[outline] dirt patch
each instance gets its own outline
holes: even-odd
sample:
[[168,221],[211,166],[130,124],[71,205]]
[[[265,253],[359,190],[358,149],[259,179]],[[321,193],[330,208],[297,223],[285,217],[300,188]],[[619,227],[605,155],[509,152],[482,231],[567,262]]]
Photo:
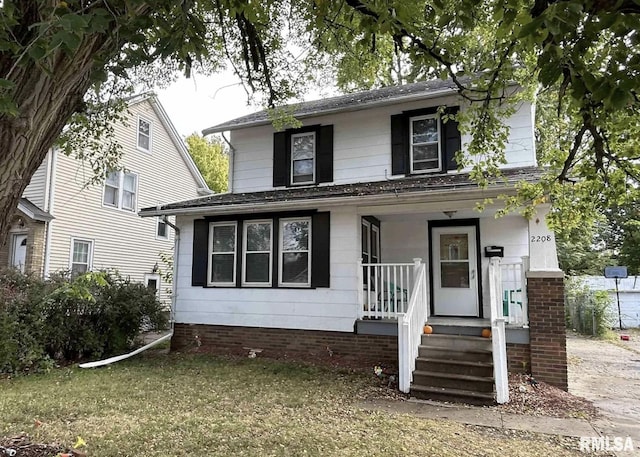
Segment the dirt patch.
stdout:
[[569,334],[567,338],[567,349],[569,357],[569,389],[572,393],[592,400],[595,406],[605,414],[612,417],[640,424],[640,353],[636,351],[640,334],[634,333],[629,342],[609,341]]
[[522,374],[509,374],[509,403],[497,407],[504,412],[540,416],[567,418],[594,419],[598,416],[597,410],[591,401],[560,389]]
[[28,435],[21,435],[11,438],[0,438],[0,456],[31,457],[54,457],[61,453],[65,452],[65,450],[62,446],[55,444],[50,444],[32,443]]

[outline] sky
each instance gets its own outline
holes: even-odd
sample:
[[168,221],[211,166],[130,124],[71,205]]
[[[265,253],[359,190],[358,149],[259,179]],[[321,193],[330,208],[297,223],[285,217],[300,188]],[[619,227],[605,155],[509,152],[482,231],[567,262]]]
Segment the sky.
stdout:
[[260,110],[260,106],[248,106],[246,93],[235,76],[230,71],[213,76],[207,77],[197,74],[188,79],[182,77],[166,89],[156,91],[161,102],[178,132],[185,137],[195,132],[201,134],[202,130],[226,121]]

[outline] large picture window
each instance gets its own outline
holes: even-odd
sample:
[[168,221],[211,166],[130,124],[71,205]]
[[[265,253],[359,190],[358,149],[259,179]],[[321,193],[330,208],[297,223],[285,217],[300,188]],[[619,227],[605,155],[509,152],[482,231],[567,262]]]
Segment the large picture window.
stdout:
[[410,119],[410,135],[411,169],[412,172],[426,172],[441,171],[440,138],[440,123],[438,114],[436,114],[414,117]]
[[243,244],[244,258],[243,267],[243,285],[267,286],[271,286],[272,254],[272,220],[264,220],[262,221],[248,221],[244,223]]
[[209,284],[213,285],[234,286],[236,279],[235,273],[236,257],[236,246],[237,222],[221,222],[210,224],[210,237],[209,235],[211,257],[209,265]]
[[280,219],[280,269],[279,284],[290,286],[310,286],[310,281],[311,259],[310,252],[311,230],[311,218],[301,218],[299,219]]

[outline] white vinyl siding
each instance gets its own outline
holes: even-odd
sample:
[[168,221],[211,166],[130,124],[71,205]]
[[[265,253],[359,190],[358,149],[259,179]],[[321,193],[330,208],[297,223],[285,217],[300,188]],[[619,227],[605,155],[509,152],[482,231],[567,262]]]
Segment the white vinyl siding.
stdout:
[[311,218],[292,218],[290,219],[281,219],[279,229],[279,285],[293,287],[309,287],[311,276]]
[[[151,273],[156,262],[163,272],[169,267],[160,260],[160,252],[170,256],[173,252],[174,232],[169,229],[166,239],[157,238],[157,221],[156,217],[142,218],[130,211],[117,211],[112,207],[102,205],[104,185],[85,186],[93,171],[81,161],[62,154],[57,154],[54,215],[50,251],[50,273],[69,269],[71,247],[70,238],[78,235],[94,240],[92,269],[117,269],[120,274],[140,283],[144,283],[144,275]],[[114,125],[115,137],[122,146],[123,155],[118,164],[129,170],[134,170],[138,175],[137,183],[136,208],[155,207],[160,202],[181,201],[198,197],[197,189],[201,186],[194,178],[164,125],[148,101],[143,101],[129,107],[131,114],[126,123]],[[153,159],[137,150],[137,119],[139,115],[152,121]],[[170,293],[171,287],[165,283],[160,290],[160,300],[168,306],[171,298]],[[176,220],[171,216],[170,222]]]
[[137,142],[137,147],[141,150],[147,152],[151,152],[152,142],[152,122],[144,118],[138,117]]
[[271,220],[263,220],[259,221],[245,221],[243,225],[243,277],[242,284],[248,286],[271,286],[272,278],[272,260],[273,244],[272,240],[273,228],[273,224]]
[[[373,181],[384,181],[391,178],[391,139],[390,116],[402,112],[440,106],[460,106],[461,112],[465,110],[464,104],[457,98],[450,96],[441,98],[404,103],[369,109],[319,116],[302,120],[305,125],[334,125],[333,176],[335,185]],[[270,125],[239,129],[231,132],[231,139],[234,149],[233,191],[239,193],[272,190],[273,186],[272,172],[273,168],[273,148],[264,146],[273,144],[273,127]],[[506,163],[501,167],[508,168],[534,166],[536,163],[533,130],[533,112],[531,104],[523,102],[506,122],[509,129],[509,136],[505,151]],[[470,136],[463,133],[461,137],[463,152],[470,140]]]
[[219,222],[210,224],[209,235],[209,251],[208,284],[214,286],[235,286],[236,282],[237,230],[237,222]]
[[71,247],[69,267],[71,271],[72,276],[85,273],[91,270],[91,263],[93,251],[93,241],[91,240],[72,238],[71,243]]

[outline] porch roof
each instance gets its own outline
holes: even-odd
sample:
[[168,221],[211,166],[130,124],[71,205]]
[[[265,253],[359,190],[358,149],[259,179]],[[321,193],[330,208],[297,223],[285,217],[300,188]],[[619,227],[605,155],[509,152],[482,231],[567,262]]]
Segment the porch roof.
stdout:
[[[230,209],[246,210],[251,209],[269,210],[269,206],[285,207],[289,205],[293,207],[298,203],[305,204],[336,203],[343,204],[357,197],[358,204],[386,197],[394,198],[400,195],[413,196],[427,196],[437,193],[463,191],[482,191],[466,172],[453,174],[420,175],[382,181],[307,187],[297,187],[248,193],[234,193],[216,194],[195,199],[142,209],[139,215],[146,217],[162,215],[226,212]],[[519,181],[537,182],[545,170],[535,167],[503,169],[503,178],[488,186],[494,190],[512,187]]]
[[22,197],[18,204],[18,208],[21,212],[34,221],[47,222],[55,218],[51,214],[41,209],[36,205],[26,198]]

